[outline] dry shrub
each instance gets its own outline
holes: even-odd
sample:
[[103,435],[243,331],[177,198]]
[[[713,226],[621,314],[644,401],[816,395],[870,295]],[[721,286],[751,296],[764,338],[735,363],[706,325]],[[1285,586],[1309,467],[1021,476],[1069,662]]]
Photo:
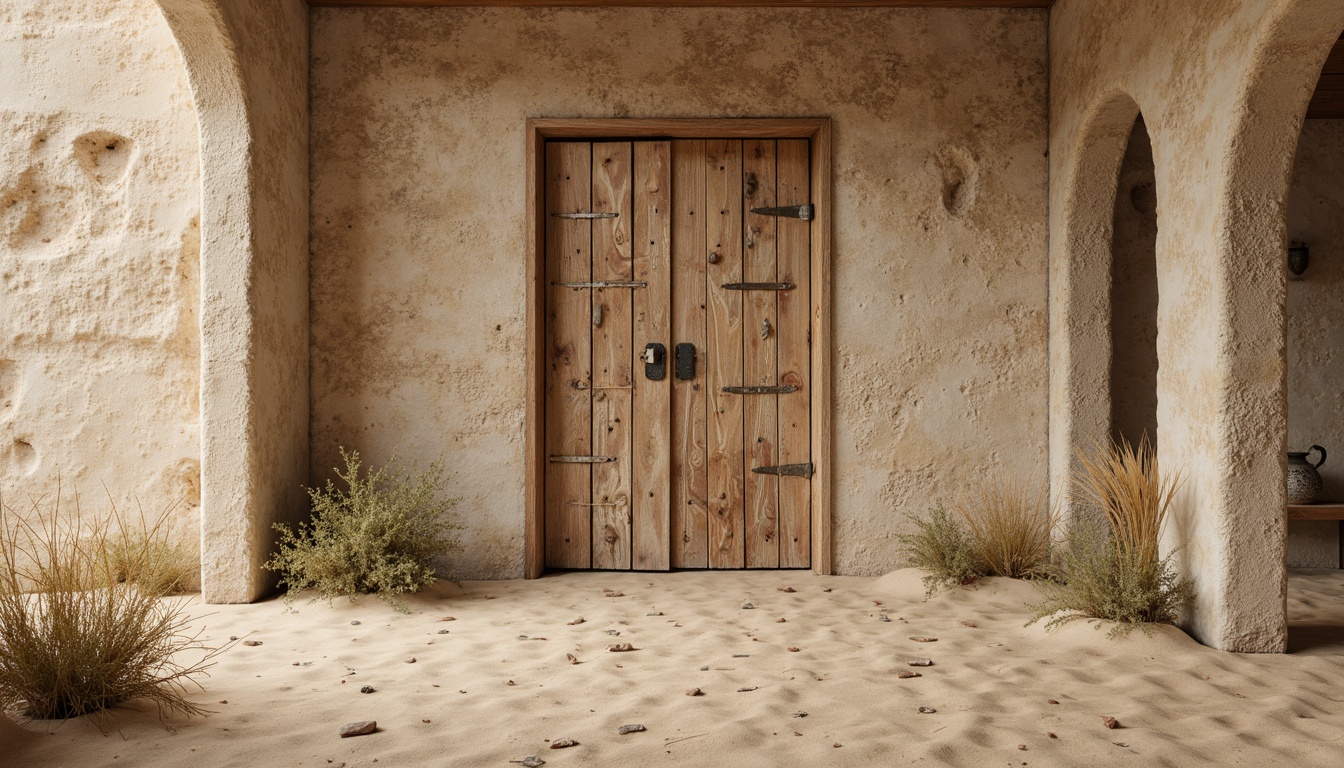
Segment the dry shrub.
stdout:
[[940,502],[929,510],[927,517],[909,516],[916,527],[915,533],[898,535],[898,541],[908,565],[927,571],[922,580],[926,588],[926,599],[942,588],[971,584],[984,573],[971,537]]
[[460,528],[446,517],[456,501],[441,499],[442,464],[436,464],[414,477],[394,467],[395,457],[386,466],[362,473],[358,452],[340,450],[346,471],[335,470],[346,488],[341,490],[329,479],[323,489],[307,489],[312,503],[312,522],[300,523],[297,532],[282,523],[274,526],[280,534],[278,550],[264,567],[279,573],[289,600],[300,591],[311,589],[321,598],[376,593],[395,608],[407,610],[395,595],[417,591],[437,578],[431,560],[456,548],[455,532]]
[[161,716],[174,712],[193,716],[206,711],[187,699],[190,686],[201,689],[196,678],[206,672],[223,648],[210,648],[189,631],[184,601],[164,599],[128,580],[118,580],[116,562],[142,574],[157,567],[150,563],[162,534],[158,525],[142,532],[147,545],[127,548],[115,558],[113,542],[126,530],[114,508],[111,515],[81,522],[76,498],[74,521],[62,521],[60,491],[45,509],[44,498],[32,499],[30,520],[25,520],[0,500],[0,655],[0,708],[19,707],[26,716],[38,719],[68,718],[102,711],[131,699],[147,699],[156,705]]
[[1049,503],[1048,487],[1042,485],[1033,490],[1028,484],[1008,479],[1000,479],[981,486],[975,494],[958,506],[957,511],[969,535],[977,563],[983,575],[1025,579],[1043,576],[1048,568],[1053,532],[1058,516]]
[[1078,519],[1069,528],[1066,547],[1051,582],[1046,584],[1045,601],[1033,607],[1032,623],[1048,616],[1047,629],[1081,618],[1094,618],[1117,622],[1110,635],[1124,635],[1136,627],[1151,633],[1151,624],[1176,622],[1180,609],[1194,597],[1193,582],[1178,577],[1171,554],[1164,558],[1159,555],[1160,534],[1180,483],[1179,476],[1163,476],[1152,448],[1145,435],[1136,448],[1125,441],[1080,457],[1080,469],[1072,480],[1076,496],[1100,513],[1102,521]]
[[114,580],[121,582],[132,582],[145,591],[158,596],[176,595],[196,591],[198,587],[200,564],[197,554],[192,547],[177,541],[173,541],[156,531],[137,530],[116,537],[110,544],[110,563]]

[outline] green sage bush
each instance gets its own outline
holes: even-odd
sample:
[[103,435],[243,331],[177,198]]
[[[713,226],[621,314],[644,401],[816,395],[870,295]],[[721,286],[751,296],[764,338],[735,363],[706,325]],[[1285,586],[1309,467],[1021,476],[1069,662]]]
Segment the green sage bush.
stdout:
[[908,565],[927,571],[922,580],[926,589],[926,599],[942,588],[970,584],[984,574],[985,570],[976,553],[976,548],[971,537],[959,522],[939,502],[929,510],[925,517],[911,515],[910,519],[916,527],[915,533],[898,534],[898,541]]
[[400,610],[407,610],[396,595],[417,591],[436,579],[432,559],[456,549],[459,526],[448,516],[456,501],[441,497],[443,466],[438,462],[414,476],[395,466],[395,457],[382,467],[363,470],[358,452],[339,450],[346,469],[335,471],[344,488],[329,479],[324,487],[306,489],[311,500],[312,520],[299,524],[297,531],[279,522],[273,527],[280,535],[277,551],[263,567],[279,573],[281,585],[287,589],[287,601],[303,590],[314,590],[320,598],[376,594]]

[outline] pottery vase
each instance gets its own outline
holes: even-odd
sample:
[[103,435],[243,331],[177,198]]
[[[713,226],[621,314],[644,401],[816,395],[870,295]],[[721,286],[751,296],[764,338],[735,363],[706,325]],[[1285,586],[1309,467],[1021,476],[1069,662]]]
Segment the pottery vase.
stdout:
[[[1326,450],[1314,444],[1308,452],[1288,452],[1287,483],[1287,503],[1292,504],[1312,504],[1319,498],[1322,488],[1322,479],[1317,469],[1326,461]],[[1306,457],[1313,451],[1319,452],[1321,458],[1314,464],[1310,463]]]

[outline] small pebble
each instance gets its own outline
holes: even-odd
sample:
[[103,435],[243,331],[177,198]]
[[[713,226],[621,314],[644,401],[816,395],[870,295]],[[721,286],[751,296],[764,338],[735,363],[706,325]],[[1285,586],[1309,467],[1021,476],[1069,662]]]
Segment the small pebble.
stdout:
[[262,646],[263,642],[261,641],[250,640],[246,641],[243,641],[242,645],[250,647]]
[[365,685],[361,687],[360,692],[364,694],[370,694],[376,692],[375,688],[369,685]]
[[909,679],[922,677],[921,673],[916,672],[912,671],[902,671],[896,676],[900,679]]
[[450,633],[450,631],[445,629],[440,629],[442,630],[438,630],[438,634],[441,635],[445,635]]
[[748,602],[741,604],[743,610],[753,609],[756,607],[752,603]]
[[823,592],[828,593],[832,592],[832,588],[826,587],[825,586],[822,590]]
[[566,654],[568,660],[571,665],[576,665],[580,663],[576,656],[571,653]]
[[632,733],[643,732],[647,730],[643,724],[626,724],[628,725],[623,725],[618,728],[618,735],[626,735]]
[[936,713],[937,710],[935,708],[924,706],[918,708],[918,714],[931,714]]
[[912,658],[907,661],[908,666],[927,667],[933,666],[933,660],[926,658]]
[[647,613],[646,616],[664,616],[663,612],[659,611],[654,611]]
[[784,617],[780,617],[775,620],[776,623],[785,623],[786,619]]
[[571,738],[560,738],[551,743],[550,748],[553,749],[559,749],[571,747],[579,745],[579,742]]
[[616,630],[612,630],[610,629],[606,631],[606,633],[611,636],[618,636],[620,635],[620,631]]
[[362,623],[358,620],[353,620],[349,622],[352,625],[359,625]]
[[294,662],[292,662],[292,666],[299,666],[300,663],[296,661]]
[[527,640],[528,636],[524,634],[523,635],[519,635],[515,638],[518,640]]
[[732,657],[735,658],[749,658],[751,654],[733,654]]
[[416,663],[417,659],[414,657],[407,657],[404,661],[405,663],[410,664]]
[[1120,747],[1125,748],[1129,747],[1129,743],[1115,742],[1111,742],[1115,745]]
[[1048,737],[1052,739],[1058,739],[1057,735],[1053,732],[1047,732]]
[[229,639],[231,641],[237,641],[239,637],[235,636],[230,636]]
[[754,686],[752,687],[744,687],[737,689],[737,692],[749,692],[754,691],[759,688]]
[[808,716],[808,712],[800,710],[792,713],[792,717],[797,718],[804,718]]
[[1119,727],[1119,722],[1115,717],[1105,716],[1102,719],[1104,726],[1109,729],[1115,729]]
[[777,590],[786,593],[795,593],[796,591],[792,586],[787,586]]
[[1053,699],[1049,699],[1048,698],[1047,703],[1053,705],[1058,705],[1059,701]]
[[508,680],[506,684],[506,685],[510,686],[514,686],[516,685],[515,681],[511,680]]
[[363,721],[348,723],[340,728],[339,733],[341,738],[365,735],[375,732],[377,725],[376,721]]
[[622,597],[625,595],[621,592],[605,592],[604,595],[606,597],[616,598],[617,597]]
[[702,696],[703,692],[700,688],[692,688],[686,691],[685,694],[687,696]]
[[535,755],[531,755],[524,758],[508,761],[511,763],[523,765],[526,768],[538,768],[546,763],[545,761]]
[[227,704],[228,702],[228,700],[220,700],[219,703],[222,704]]
[[567,625],[576,625],[584,623],[585,619],[583,617],[579,617],[571,621],[567,622]]
[[879,614],[877,620],[880,622],[889,622],[892,620],[885,614]]
[[797,647],[791,646],[787,648],[789,652],[798,652],[801,650]]
[[963,626],[970,628],[977,628],[978,626],[975,622],[969,621],[964,620],[959,623]]
[[699,667],[699,671],[707,671],[711,668],[707,665],[706,665]]
[[1028,749],[1026,744],[1018,744],[1016,749],[1024,751]]
[[915,642],[924,643],[928,643],[937,642],[937,638],[933,637],[921,636],[913,636],[909,638]]
[[636,650],[630,643],[621,643],[619,644],[613,644],[608,647],[608,652],[628,652]]
[[446,616],[441,618],[438,620],[441,622],[455,621],[455,617],[451,616]]

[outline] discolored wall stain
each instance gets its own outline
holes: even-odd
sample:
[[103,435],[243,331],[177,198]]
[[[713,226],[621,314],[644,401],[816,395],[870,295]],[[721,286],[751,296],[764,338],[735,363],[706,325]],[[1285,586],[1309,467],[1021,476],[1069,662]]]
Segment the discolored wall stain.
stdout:
[[834,125],[834,331],[835,561],[840,573],[877,575],[901,564],[895,536],[909,527],[904,515],[958,496],[996,471],[1044,481],[1046,426],[1046,12],[1000,10],[748,9],[314,9],[312,16],[312,303],[312,483],[329,478],[339,445],[357,448],[370,460],[447,461],[449,486],[467,530],[450,572],[465,578],[515,577],[522,574],[525,267],[524,126],[527,117],[831,117]]

